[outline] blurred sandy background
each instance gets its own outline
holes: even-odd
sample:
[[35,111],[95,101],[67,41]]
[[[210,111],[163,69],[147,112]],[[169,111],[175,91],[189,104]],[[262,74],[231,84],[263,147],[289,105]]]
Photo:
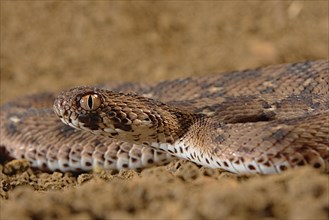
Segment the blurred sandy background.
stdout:
[[[1,1],[1,103],[23,94],[49,90],[56,91],[76,85],[126,81],[155,82],[160,80],[256,67],[266,65],[310,59],[329,59],[328,1],[180,1],[163,1],[159,2],[143,1],[124,2],[96,1]],[[66,218],[87,219],[122,218],[206,218],[219,219],[236,218],[328,219],[329,207],[328,176],[306,168],[269,177],[253,176],[242,176],[197,167],[191,163],[179,161],[162,167],[148,169],[141,172],[127,171],[117,173],[109,172],[76,176],[58,173],[48,174],[30,170],[19,174],[11,175],[0,174],[1,218],[60,219]]]
[[57,90],[75,85],[88,84],[106,81],[153,81],[183,76],[198,75],[209,73],[255,67],[263,65],[328,57],[328,1],[271,1],[267,2],[257,1],[217,1],[202,2],[194,1],[164,1],[160,2],[140,1],[133,2],[85,1],[68,2],[64,1],[1,1],[1,102],[18,95],[43,90]]

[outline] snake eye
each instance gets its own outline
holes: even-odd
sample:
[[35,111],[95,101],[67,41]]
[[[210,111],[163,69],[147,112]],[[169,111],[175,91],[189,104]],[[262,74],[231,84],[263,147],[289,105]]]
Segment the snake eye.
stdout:
[[100,99],[99,95],[95,94],[90,94],[83,96],[80,100],[80,106],[84,109],[89,111],[90,110],[95,110],[99,107],[101,103],[101,99]]

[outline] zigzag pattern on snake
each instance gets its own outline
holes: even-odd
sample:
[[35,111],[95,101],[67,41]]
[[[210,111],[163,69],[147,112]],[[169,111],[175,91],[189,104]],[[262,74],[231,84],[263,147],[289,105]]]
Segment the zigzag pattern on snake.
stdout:
[[[222,169],[237,173],[260,173],[269,174],[308,164],[324,172],[329,172],[329,60],[321,60],[277,65],[249,70],[166,81],[154,85],[122,84],[108,90],[103,88],[83,86],[68,90],[57,96],[51,93],[45,93],[27,96],[1,106],[1,136],[0,145],[12,158],[27,159],[35,167],[46,170],[75,171],[87,171],[95,169],[136,169],[169,162],[177,157],[187,159],[203,166]],[[53,103],[56,116],[51,108]]]

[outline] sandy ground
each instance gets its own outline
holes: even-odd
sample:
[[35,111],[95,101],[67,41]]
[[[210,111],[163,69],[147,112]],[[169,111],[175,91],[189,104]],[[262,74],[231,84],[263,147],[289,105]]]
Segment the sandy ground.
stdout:
[[[110,82],[154,82],[166,79],[249,68],[272,64],[312,59],[329,59],[328,1],[244,1],[192,2],[184,1],[138,2],[76,1],[72,2],[12,1],[1,1],[1,104],[23,94],[49,90],[56,91],[76,85]],[[105,171],[95,174],[46,173],[32,170],[19,160],[0,166],[0,219],[121,219],[125,218],[154,219],[180,218],[187,219],[274,219],[329,219],[329,191],[328,176],[306,167],[271,176],[249,175],[236,175],[218,170],[205,169],[189,162],[177,161],[164,166],[151,168],[140,171]],[[10,174],[4,174],[4,167],[12,166],[15,171]]]

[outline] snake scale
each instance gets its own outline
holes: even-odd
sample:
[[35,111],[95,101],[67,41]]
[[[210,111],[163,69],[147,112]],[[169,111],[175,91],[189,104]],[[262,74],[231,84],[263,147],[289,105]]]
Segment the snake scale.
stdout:
[[178,157],[186,159],[206,167],[219,168],[236,173],[260,173],[267,174],[278,173],[287,169],[309,164],[323,172],[329,172],[329,60],[323,60],[276,65],[249,70],[164,81],[153,85],[145,85],[126,83],[114,86],[107,90],[107,86],[81,86],[62,92],[57,96],[51,92],[26,96],[1,105],[1,152],[12,158],[28,160],[32,166],[43,170],[76,171],[88,171],[98,169],[131,169],[142,168],[157,164],[164,164]]

